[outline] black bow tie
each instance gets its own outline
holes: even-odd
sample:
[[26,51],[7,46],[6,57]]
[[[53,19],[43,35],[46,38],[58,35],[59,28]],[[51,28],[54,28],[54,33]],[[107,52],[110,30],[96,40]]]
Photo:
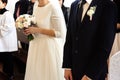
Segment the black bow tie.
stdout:
[[81,5],[84,5],[86,2],[86,0],[81,0]]
[[86,0],[82,0],[82,4],[85,4],[86,2]]
[[81,0],[79,3],[79,8],[85,4],[86,2],[86,0]]

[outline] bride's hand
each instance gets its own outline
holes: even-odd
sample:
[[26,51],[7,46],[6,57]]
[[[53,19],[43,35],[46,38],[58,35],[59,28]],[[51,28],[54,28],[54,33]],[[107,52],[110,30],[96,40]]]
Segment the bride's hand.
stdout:
[[23,32],[26,36],[27,35],[31,34],[28,28],[27,28],[23,30]]
[[37,33],[38,29],[37,27],[28,27],[28,28],[24,30],[24,34],[27,35]]

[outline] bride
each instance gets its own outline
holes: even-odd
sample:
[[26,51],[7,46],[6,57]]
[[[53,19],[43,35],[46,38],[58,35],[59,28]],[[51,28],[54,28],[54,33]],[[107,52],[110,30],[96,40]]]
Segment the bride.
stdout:
[[25,76],[25,80],[64,80],[64,75],[62,68],[61,69],[62,62],[63,48],[65,40],[66,32],[66,27],[63,14],[62,13],[61,8],[59,4],[58,0],[37,0],[34,5],[33,14],[36,18],[37,25],[36,26],[32,26],[27,29],[24,30],[24,33],[27,35],[32,34],[34,37],[35,38],[31,41],[30,42],[28,54],[26,69]]

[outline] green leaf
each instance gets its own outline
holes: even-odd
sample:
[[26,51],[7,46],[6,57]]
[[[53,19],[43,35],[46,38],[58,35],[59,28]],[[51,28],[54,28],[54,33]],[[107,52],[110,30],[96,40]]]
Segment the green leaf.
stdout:
[[27,36],[28,40],[30,41],[34,39],[33,35],[31,34]]

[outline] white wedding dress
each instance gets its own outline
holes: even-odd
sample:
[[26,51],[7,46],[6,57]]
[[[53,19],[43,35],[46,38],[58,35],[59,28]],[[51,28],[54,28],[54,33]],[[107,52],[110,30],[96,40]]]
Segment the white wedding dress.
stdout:
[[34,38],[34,40],[30,41],[29,51],[28,54],[27,63],[26,67],[25,80],[64,80],[64,75],[62,67],[62,62],[63,48],[65,40],[66,30],[65,22],[63,16],[61,15],[64,15],[60,13],[54,5],[50,2],[46,5],[43,7],[38,7],[38,2],[36,2],[34,6],[34,10],[33,13],[36,18],[37,23],[38,27],[42,27],[48,29],[53,29],[55,32],[56,37],[52,37],[47,35],[41,34],[33,34]]
[[112,56],[119,51],[120,51],[120,33],[116,33],[115,39],[113,45],[110,55],[110,58]]
[[108,80],[120,80],[120,33],[117,33],[115,37],[115,38],[112,49],[110,54],[109,61],[109,75]]
[[109,73],[108,80],[120,80],[120,51],[116,52],[113,56],[110,57],[109,62]]

